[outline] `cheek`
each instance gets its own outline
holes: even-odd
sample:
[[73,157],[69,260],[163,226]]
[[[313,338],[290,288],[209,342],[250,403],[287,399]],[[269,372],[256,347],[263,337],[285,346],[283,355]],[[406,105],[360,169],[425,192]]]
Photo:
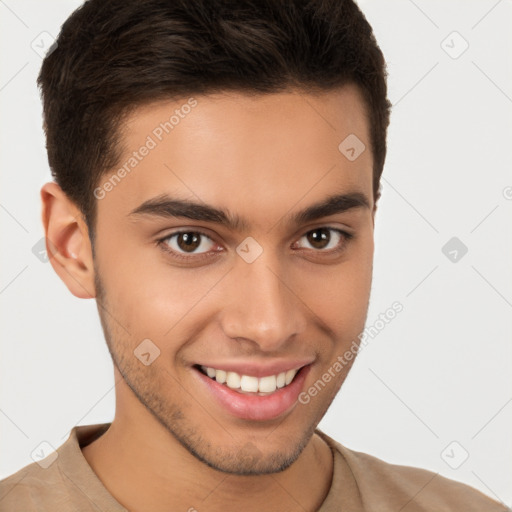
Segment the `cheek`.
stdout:
[[330,266],[311,266],[311,270],[302,273],[300,290],[305,303],[334,330],[340,330],[346,333],[353,325],[355,329],[362,328],[366,315],[370,294],[372,278],[373,250],[373,240],[369,238],[359,241],[344,261],[339,264]]
[[109,299],[115,314],[134,338],[139,339],[150,338],[161,348],[166,347],[179,331],[180,335],[192,325],[199,326],[201,318],[200,313],[209,302],[210,296],[226,271],[226,267],[183,268],[173,267],[165,262],[165,258],[157,247],[141,252],[141,256],[115,260],[111,262],[112,270],[106,283]]

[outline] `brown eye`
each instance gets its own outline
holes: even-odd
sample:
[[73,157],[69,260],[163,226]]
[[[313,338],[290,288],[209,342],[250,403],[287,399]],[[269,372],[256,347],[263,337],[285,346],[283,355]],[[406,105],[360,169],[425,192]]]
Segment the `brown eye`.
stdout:
[[318,249],[324,249],[330,240],[331,237],[328,229],[324,228],[320,228],[310,232],[306,235],[309,243],[315,248]]
[[[169,252],[173,252],[179,254],[201,255],[211,250],[215,245],[214,241],[204,233],[195,231],[182,231],[171,234],[160,241]],[[203,249],[198,251],[197,249]]]
[[199,237],[197,233],[190,232],[188,233],[179,233],[177,236],[177,244],[179,248],[187,252],[192,252],[200,246],[200,241],[201,234]]
[[306,233],[301,239],[306,239],[308,245],[310,246],[304,248],[310,248],[319,252],[331,252],[344,247],[344,246],[353,235],[336,228],[324,227],[320,227]]

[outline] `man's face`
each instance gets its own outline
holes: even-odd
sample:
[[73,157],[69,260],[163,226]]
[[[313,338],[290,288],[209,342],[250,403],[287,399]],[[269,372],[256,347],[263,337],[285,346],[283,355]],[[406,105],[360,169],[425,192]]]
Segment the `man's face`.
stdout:
[[[118,166],[102,178],[96,228],[95,261],[98,307],[111,355],[125,381],[118,384],[121,401],[132,392],[157,420],[196,457],[219,470],[241,474],[274,472],[286,468],[299,456],[347,375],[352,362],[333,370],[336,359],[348,350],[364,328],[370,293],[373,253],[372,157],[364,105],[356,88],[349,86],[319,95],[292,92],[255,96],[231,93],[194,97],[195,101],[163,102],[139,108],[131,114],[121,136],[125,152]],[[132,212],[148,201],[165,196],[173,200],[184,200],[225,211],[228,219],[237,218],[244,222],[235,227],[210,216],[197,219]],[[276,388],[266,394],[242,393],[203,374],[199,365],[242,374],[243,385]],[[349,200],[319,217],[295,219],[294,215],[335,195],[356,194],[367,196],[368,207]],[[340,142],[353,133],[367,148],[354,160],[361,148],[339,150]],[[319,390],[306,404],[296,399],[321,379]],[[290,385],[282,387],[284,377],[270,377],[300,367]],[[236,386],[237,376],[227,375],[229,384]],[[126,163],[125,172],[111,177]],[[174,113],[171,123],[162,128]],[[215,376],[223,381],[222,371]]]

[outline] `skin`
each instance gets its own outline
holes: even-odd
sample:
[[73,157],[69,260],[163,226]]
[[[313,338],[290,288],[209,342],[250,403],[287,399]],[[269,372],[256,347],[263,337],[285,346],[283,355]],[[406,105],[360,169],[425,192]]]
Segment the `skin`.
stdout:
[[[247,360],[265,362],[277,359],[311,358],[313,362],[303,389],[307,390],[346,351],[364,328],[369,302],[372,274],[375,203],[372,191],[372,158],[366,113],[360,92],[352,85],[319,94],[296,91],[254,96],[233,92],[195,97],[197,104],[159,144],[98,203],[94,259],[86,225],[77,208],[54,182],[45,184],[41,190],[44,229],[52,247],[47,246],[54,269],[75,297],[96,299],[106,340],[113,358],[116,387],[116,413],[110,429],[101,437],[82,449],[85,458],[113,496],[130,511],[216,510],[261,510],[304,511],[318,510],[331,485],[333,463],[331,450],[314,431],[351,369],[348,364],[306,405],[295,403],[292,409],[276,420],[256,421],[238,419],[212,401],[192,374],[196,361]],[[217,223],[178,218],[129,217],[128,213],[145,201],[163,193],[223,208],[248,220],[248,229],[235,232]],[[122,138],[125,153],[120,166],[183,101],[153,103],[134,110],[123,127]],[[354,208],[298,226],[288,223],[288,216],[335,193],[360,192],[368,197],[369,208]],[[206,233],[188,264],[164,251],[156,241],[184,227]],[[306,233],[326,226],[349,231],[355,238],[345,241],[331,230],[327,250],[312,244]],[[337,148],[348,134],[356,134],[368,148],[352,163]],[[160,355],[147,367],[133,355],[137,346],[148,337],[160,349]],[[264,251],[253,263],[247,263],[235,250],[248,235],[254,238]],[[169,248],[191,256],[175,237],[166,241]],[[217,250],[215,257],[201,259],[196,255]],[[336,254],[327,252],[338,245],[344,248]],[[106,173],[100,187],[113,175]]]

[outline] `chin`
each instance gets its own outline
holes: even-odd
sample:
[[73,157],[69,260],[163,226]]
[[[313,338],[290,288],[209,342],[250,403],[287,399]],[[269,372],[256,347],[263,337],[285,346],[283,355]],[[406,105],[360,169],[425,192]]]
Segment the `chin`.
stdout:
[[255,444],[248,442],[243,445],[238,449],[235,447],[231,447],[221,450],[217,449],[208,451],[207,449],[203,451],[202,446],[185,446],[191,454],[211,468],[224,473],[243,476],[273,474],[284,471],[296,461],[307,444],[309,438],[299,444],[291,447],[289,445],[281,451],[275,451],[267,453],[263,453]]

